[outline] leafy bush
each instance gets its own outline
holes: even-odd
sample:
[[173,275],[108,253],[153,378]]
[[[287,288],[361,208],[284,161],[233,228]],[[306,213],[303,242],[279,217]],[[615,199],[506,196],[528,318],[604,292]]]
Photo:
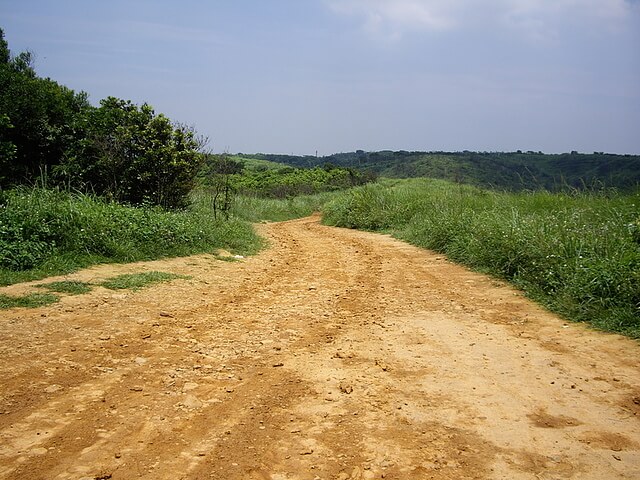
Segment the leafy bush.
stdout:
[[90,107],[85,92],[76,93],[52,80],[37,77],[32,67],[32,55],[26,51],[12,58],[3,32],[0,28],[0,188],[25,183],[34,182],[42,172],[49,170],[54,166],[60,164],[67,150],[78,141],[82,133],[76,120]]
[[219,174],[223,172],[229,174],[229,182],[233,191],[243,195],[280,199],[291,198],[301,195],[311,195],[331,191],[337,191],[372,182],[374,178],[365,173],[353,168],[343,168],[328,164],[322,167],[308,168],[295,168],[249,158],[223,155],[208,155],[204,167],[200,173],[203,184],[208,187],[215,187]]
[[149,204],[172,208],[187,206],[189,193],[195,185],[195,178],[203,159],[201,152],[205,141],[196,136],[194,131],[185,127],[172,125],[169,119],[161,114],[157,115],[151,106],[144,104],[139,107],[128,101],[110,97],[101,101],[100,107],[88,110],[85,119],[86,136],[71,149],[65,160],[53,173],[68,184],[84,191],[92,192],[120,202],[138,205]]
[[162,114],[156,114],[149,104],[138,106],[129,101],[109,97],[101,101],[98,108],[91,106],[86,93],[78,93],[47,78],[39,78],[33,69],[31,52],[23,52],[13,58],[0,28],[0,188],[34,184],[43,176],[52,184],[69,186],[87,193],[102,195],[112,200],[135,205],[149,204],[172,208],[187,207],[189,193],[195,184],[195,177],[201,167],[206,140],[196,135],[193,129],[182,125],[174,124]]

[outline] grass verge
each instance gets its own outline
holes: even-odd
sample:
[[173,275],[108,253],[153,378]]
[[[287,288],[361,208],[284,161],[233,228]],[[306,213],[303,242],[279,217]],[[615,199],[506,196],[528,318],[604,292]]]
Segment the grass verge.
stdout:
[[92,290],[91,284],[85,282],[77,281],[59,281],[57,282],[52,282],[44,284],[37,285],[38,288],[43,288],[56,293],[60,293],[72,295],[76,295],[88,293]]
[[261,248],[262,241],[247,222],[239,219],[224,221],[214,219],[210,211],[197,204],[189,210],[168,212],[157,208],[133,208],[83,195],[53,190],[21,188],[0,192],[0,286],[62,274],[66,274],[96,263],[121,263],[212,252],[222,248],[240,254],[253,254]]
[[452,260],[509,281],[531,297],[567,319],[587,322],[597,328],[640,338],[640,191],[622,195],[614,192],[559,194],[544,192],[511,194],[495,192],[441,181],[418,179],[398,182],[391,186],[370,185],[339,194],[324,207],[324,222],[332,225],[393,233],[396,237],[425,248],[444,253]]
[[0,309],[7,309],[19,307],[30,308],[35,308],[48,305],[56,302],[60,299],[57,295],[49,294],[33,293],[28,295],[18,296],[11,296],[3,294],[0,294]]
[[[263,221],[284,221],[308,216],[315,212],[320,211],[323,205],[333,198],[336,193],[325,192],[312,195],[303,195],[282,199],[276,199],[253,196],[238,195],[235,199],[230,213],[232,217],[243,221],[255,223]],[[194,203],[204,211],[210,211],[211,195],[204,190],[193,193]]]
[[145,287],[156,284],[170,281],[176,279],[187,279],[191,277],[156,271],[152,271],[150,272],[146,272],[120,275],[109,279],[99,284],[99,285],[109,289],[116,290],[123,289],[138,290]]
[[[180,278],[187,279],[191,277],[163,272],[155,271],[131,274],[124,274],[106,280],[96,285],[115,290],[125,289],[136,290],[152,285],[169,281]],[[60,300],[59,296],[53,294],[32,293],[27,295],[17,296],[12,296],[4,294],[0,294],[0,309],[7,309],[19,307],[28,308],[35,308],[52,304]],[[77,281],[59,281],[36,285],[36,287],[46,289],[58,293],[72,295],[77,295],[89,293],[95,285],[89,283]]]

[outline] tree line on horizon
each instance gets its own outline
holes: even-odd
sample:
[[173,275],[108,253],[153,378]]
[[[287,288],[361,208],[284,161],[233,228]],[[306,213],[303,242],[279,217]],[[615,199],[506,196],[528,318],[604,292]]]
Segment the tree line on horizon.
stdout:
[[370,152],[357,150],[353,152],[338,153],[320,157],[309,155],[302,156],[258,153],[249,155],[238,155],[307,168],[330,164],[343,167],[352,167],[384,177],[401,178],[431,177],[488,188],[511,191],[534,190],[564,191],[569,190],[587,190],[612,188],[630,190],[640,186],[640,155],[625,155],[596,152],[589,154],[575,151],[561,154],[548,154],[533,151],[499,152],[393,151],[389,150]]

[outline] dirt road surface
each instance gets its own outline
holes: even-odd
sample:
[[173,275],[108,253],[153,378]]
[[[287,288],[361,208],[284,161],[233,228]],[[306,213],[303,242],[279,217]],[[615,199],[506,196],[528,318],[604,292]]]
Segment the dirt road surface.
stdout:
[[[227,263],[208,255],[127,265],[97,266],[66,278],[95,282],[120,273],[156,270],[192,276],[134,292],[96,288],[89,294],[64,297],[60,303],[37,309],[16,309],[0,312],[0,479],[113,480],[130,479],[340,479],[640,479],[640,345],[626,338],[597,332],[558,319],[499,282],[456,266],[439,256],[384,236],[323,226],[313,217],[260,227],[272,246],[255,257]],[[30,286],[16,285],[1,290],[13,293]]]

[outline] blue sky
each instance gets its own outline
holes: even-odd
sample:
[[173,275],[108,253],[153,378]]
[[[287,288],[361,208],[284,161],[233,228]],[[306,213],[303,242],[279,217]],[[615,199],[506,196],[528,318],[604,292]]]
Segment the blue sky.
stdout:
[[14,55],[27,48],[36,54],[36,71],[73,89],[87,91],[93,104],[109,95],[150,104],[176,121],[193,125],[208,138],[213,151],[324,154],[361,149],[447,150],[585,152],[640,153],[640,3],[636,0],[207,0],[156,1],[144,0],[0,0],[0,23]]

